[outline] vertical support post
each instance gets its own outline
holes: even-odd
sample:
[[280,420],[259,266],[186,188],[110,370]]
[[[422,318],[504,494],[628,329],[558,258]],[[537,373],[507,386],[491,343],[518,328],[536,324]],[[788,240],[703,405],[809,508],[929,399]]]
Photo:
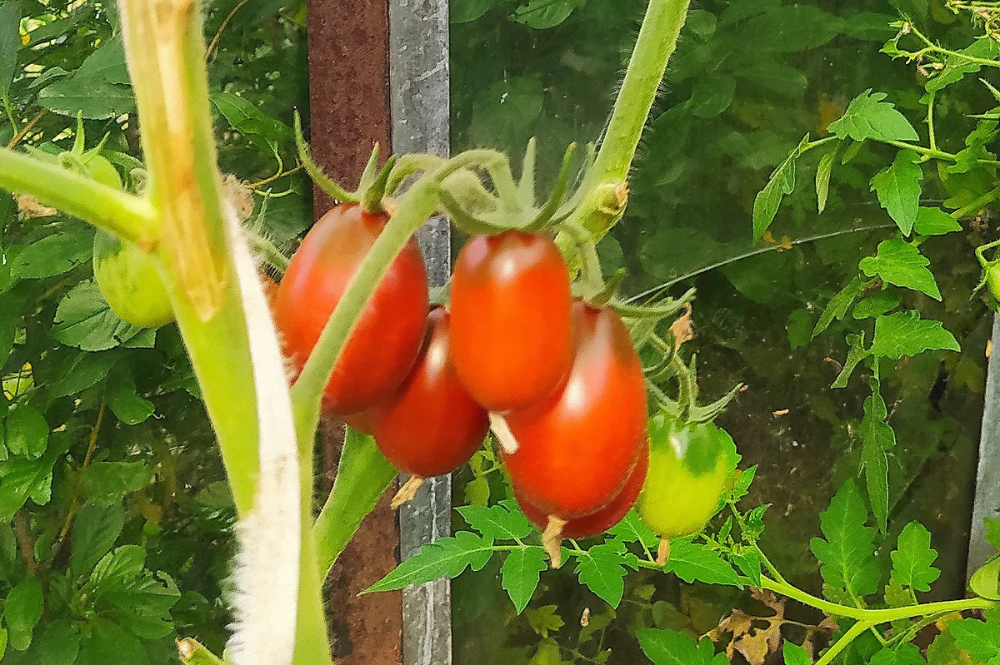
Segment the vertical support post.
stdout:
[[[389,63],[393,150],[397,153],[430,153],[448,157],[450,142],[449,43],[448,0],[389,0],[390,34]],[[445,579],[403,590],[403,665],[448,665],[452,664],[451,597],[450,580]],[[452,499],[451,478],[445,476],[427,480],[413,501],[402,507],[400,515],[401,555],[404,559],[416,553],[421,546],[450,534]],[[451,261],[450,228],[447,219],[431,219],[417,235],[423,251],[432,285],[444,285],[449,278]]]
[[978,467],[966,574],[968,578],[994,554],[995,550],[985,539],[984,517],[997,517],[997,510],[1000,506],[1000,315],[993,318],[992,341],[992,353],[988,361],[987,375]]

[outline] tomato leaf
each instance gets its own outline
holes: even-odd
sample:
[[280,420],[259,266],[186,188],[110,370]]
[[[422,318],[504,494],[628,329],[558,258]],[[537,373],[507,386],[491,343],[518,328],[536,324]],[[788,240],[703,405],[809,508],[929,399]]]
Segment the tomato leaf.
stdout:
[[873,377],[870,381],[872,393],[864,402],[864,416],[861,423],[859,434],[862,444],[862,456],[860,469],[865,475],[867,490],[879,531],[884,533],[886,529],[889,505],[888,486],[888,451],[894,448],[896,444],[895,433],[886,421],[888,414],[885,403],[880,393],[880,383]]
[[820,514],[821,529],[826,539],[812,538],[810,548],[822,564],[821,573],[824,581],[832,587],[846,589],[850,594],[859,597],[876,593],[878,584],[879,571],[874,544],[875,529],[866,526],[868,513],[860,492],[853,480],[849,480],[838,491],[827,510]]
[[607,532],[623,543],[632,543],[639,542],[650,548],[656,547],[659,541],[659,537],[643,522],[639,516],[637,511],[633,509],[616,525]]
[[137,388],[130,368],[119,365],[111,373],[107,395],[108,406],[120,421],[129,425],[137,425],[152,416],[155,410],[153,403],[139,396],[137,392]]
[[74,519],[72,534],[72,548],[70,560],[70,569],[78,577],[89,573],[100,560],[110,551],[121,532],[124,525],[124,513],[121,504],[110,504],[106,506],[87,502]]
[[538,547],[528,547],[514,550],[507,555],[501,569],[501,587],[506,590],[519,615],[524,610],[531,598],[539,582],[539,574],[548,567],[547,556],[543,549]]
[[927,236],[940,235],[962,230],[961,224],[949,214],[939,208],[921,207],[918,212],[915,224],[914,229],[918,234]]
[[915,521],[907,524],[897,538],[897,549],[891,552],[892,567],[891,578],[901,584],[910,587],[916,591],[926,592],[930,591],[930,585],[940,577],[941,571],[932,565],[937,558],[938,552],[930,547],[931,533],[923,526]]
[[945,67],[935,76],[926,80],[925,89],[929,92],[936,92],[963,79],[965,75],[978,72],[983,65],[962,55],[983,59],[993,59],[1000,55],[1000,45],[990,37],[983,37],[978,39],[969,46],[948,57],[945,61]]
[[576,570],[580,582],[615,609],[620,603],[624,593],[625,559],[621,544],[613,542],[591,547],[586,554],[579,557]]
[[892,165],[883,169],[871,179],[871,190],[876,192],[879,202],[895,222],[903,234],[908,236],[912,232],[920,205],[920,197],[922,190],[920,183],[923,177],[923,171],[917,162],[918,154],[911,150],[901,150],[897,155]]
[[850,378],[859,363],[872,355],[870,350],[864,347],[864,331],[859,334],[850,334],[846,336],[846,340],[850,346],[847,358],[840,373],[831,386],[833,388],[845,388],[848,384]]
[[92,281],[85,281],[72,289],[60,302],[57,309],[52,333],[59,341],[85,351],[100,351],[109,349],[127,342],[142,334],[145,329],[129,324],[116,315],[104,299],[97,285]]
[[954,637],[956,642],[960,648],[968,652],[969,656],[979,661],[991,661],[1000,655],[1000,625],[994,621],[982,621],[975,619],[962,619],[949,624],[948,630]]
[[49,235],[26,246],[17,254],[10,268],[12,277],[23,279],[38,279],[62,274],[91,259],[92,249],[93,230],[81,226],[69,232],[60,232]]
[[687,583],[700,582],[711,584],[727,585],[743,588],[740,578],[732,565],[725,561],[717,551],[712,550],[705,546],[687,539],[672,539],[670,545],[670,555],[664,570],[675,574]]
[[5,418],[6,446],[13,455],[21,455],[30,460],[35,460],[43,455],[47,447],[49,439],[49,427],[43,415],[33,406],[26,404],[21,404]]
[[527,537],[533,530],[532,525],[525,515],[514,505],[502,501],[500,504],[488,507],[478,506],[461,506],[456,509],[469,525],[473,529],[485,536],[494,540],[513,540]]
[[854,319],[859,320],[880,316],[899,306],[902,300],[901,295],[893,291],[883,290],[858,302],[852,314]]
[[818,205],[818,211],[821,215],[825,210],[828,198],[830,181],[832,175],[832,171],[839,149],[839,144],[838,147],[823,155],[817,167],[816,182],[816,189]]
[[0,8],[0,98],[7,98],[17,65],[17,53],[21,45],[19,26],[21,18],[21,7],[19,2],[5,2]]
[[92,464],[86,471],[83,479],[84,487],[88,496],[92,502],[104,505],[108,505],[120,502],[125,495],[141,490],[154,482],[154,471],[153,467],[143,462],[107,462],[103,461]]
[[871,351],[876,356],[897,359],[907,356],[913,356],[925,351],[932,350],[961,351],[960,345],[952,333],[943,328],[943,324],[939,321],[921,319],[919,312],[911,310],[878,317],[876,321],[874,338]]
[[636,634],[640,647],[645,655],[656,665],[722,665],[730,662],[724,654],[714,654],[714,644],[708,638],[704,638],[699,642],[687,634],[679,631],[644,628],[638,630]]
[[10,645],[17,650],[25,650],[31,645],[33,630],[40,620],[43,612],[44,599],[42,586],[34,576],[27,576],[11,589],[6,599],[4,607],[4,620],[9,632]]
[[886,282],[894,285],[919,291],[939,301],[941,300],[941,295],[934,276],[927,267],[930,261],[922,255],[917,247],[899,238],[893,238],[881,242],[878,246],[876,257],[866,257],[860,261],[859,266],[863,273],[870,277],[877,276]]
[[893,648],[884,648],[873,656],[869,665],[925,665],[926,662],[922,656],[918,647],[909,643],[905,643]]
[[783,658],[785,665],[811,665],[812,661],[807,651],[802,647],[786,640],[783,644]]
[[6,523],[12,519],[14,513],[22,507],[29,497],[38,505],[46,505],[51,498],[52,470],[57,459],[70,448],[71,438],[66,436],[58,437],[53,436],[46,452],[42,457],[36,460],[21,458],[13,458],[0,463],[0,522]]
[[460,574],[467,568],[477,571],[482,569],[490,559],[495,550],[492,538],[479,536],[470,532],[457,532],[455,536],[440,539],[434,543],[423,546],[418,553],[403,562],[384,578],[361,593],[365,594],[374,592],[396,590],[410,585],[427,583],[443,577],[453,578]]
[[834,320],[842,320],[855,300],[868,285],[859,277],[855,277],[833,297],[824,310],[812,331],[812,338],[816,337],[827,329]]
[[871,88],[858,96],[851,102],[843,117],[829,125],[828,130],[841,139],[850,138],[859,142],[871,139],[879,141],[915,141],[919,139],[919,135],[903,114],[896,110],[893,104],[883,101],[888,95],[880,92],[873,93]]
[[793,192],[795,184],[796,172],[796,161],[809,141],[809,135],[806,135],[781,164],[773,171],[767,184],[756,196],[753,207],[753,234],[754,242],[760,242],[764,234],[773,222],[784,196]]

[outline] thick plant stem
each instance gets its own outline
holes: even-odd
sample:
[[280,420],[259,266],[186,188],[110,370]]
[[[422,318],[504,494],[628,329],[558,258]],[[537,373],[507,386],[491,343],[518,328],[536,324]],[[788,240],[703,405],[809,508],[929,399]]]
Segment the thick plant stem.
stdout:
[[685,21],[690,0],[651,0],[649,5],[632,56],[607,129],[594,165],[588,178],[591,192],[583,208],[586,215],[582,220],[584,226],[592,235],[595,241],[600,240],[616,222],[624,207],[615,205],[615,190],[626,182],[644,126],[647,120],[670,57],[674,52],[681,29]]
[[159,222],[156,211],[147,199],[132,195],[102,184],[73,171],[8,149],[0,149],[0,187],[15,193],[29,194],[37,198],[39,202],[80,218],[119,237],[147,247],[155,243]]
[[827,665],[833,661],[851,642],[874,625],[873,622],[862,621],[858,621],[837,640],[818,661],[816,665]]

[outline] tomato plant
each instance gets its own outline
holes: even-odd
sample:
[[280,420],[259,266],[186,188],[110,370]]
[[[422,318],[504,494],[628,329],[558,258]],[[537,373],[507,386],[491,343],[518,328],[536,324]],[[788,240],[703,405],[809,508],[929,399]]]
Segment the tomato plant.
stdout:
[[529,407],[549,396],[565,379],[572,361],[571,296],[568,272],[562,256],[549,235],[506,231],[494,236],[474,236],[461,250],[455,265],[451,291],[452,343],[456,369],[471,394],[490,411],[501,412]]
[[387,459],[400,469],[412,475],[428,477],[449,473],[466,463],[483,441],[489,426],[486,410],[473,400],[458,378],[452,361],[449,316],[443,308],[435,307],[429,315],[427,339],[414,367],[396,394],[385,403],[373,409],[371,415],[376,443]]
[[[392,263],[352,334],[326,388],[324,402],[331,413],[353,414],[370,408],[388,399],[403,381],[417,357],[427,324],[428,294],[426,270],[416,241],[411,239],[404,250]],[[340,205],[327,212],[309,232],[294,255],[277,293],[275,319],[287,353],[299,369],[304,365],[330,316],[372,245],[385,228],[388,216],[381,213],[368,213],[360,205]]]
[[94,277],[103,295],[115,313],[127,322],[140,327],[155,328],[169,323],[174,320],[173,308],[153,257],[132,245],[121,241],[109,234],[100,231],[95,235],[93,253]]
[[573,333],[576,343],[572,367],[564,385],[558,393],[531,409],[510,414],[507,421],[519,445],[517,452],[503,456],[514,485],[527,501],[549,515],[570,519],[591,514],[609,504],[622,489],[636,464],[646,431],[646,393],[642,367],[627,330],[618,315],[608,309],[599,309],[578,301],[573,308]]

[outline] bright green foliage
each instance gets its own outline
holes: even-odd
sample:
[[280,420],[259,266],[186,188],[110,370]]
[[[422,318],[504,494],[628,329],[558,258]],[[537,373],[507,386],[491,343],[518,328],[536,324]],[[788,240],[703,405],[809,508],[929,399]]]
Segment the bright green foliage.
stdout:
[[920,203],[922,171],[917,163],[918,155],[911,150],[901,150],[892,165],[877,173],[872,180],[872,190],[876,192],[880,203],[896,223],[903,235],[910,235],[916,221]]
[[640,645],[646,656],[656,665],[722,665],[728,662],[724,654],[716,654],[712,642],[705,638],[699,642],[685,633],[669,630],[661,630],[641,629],[637,634]]
[[893,104],[884,101],[888,95],[881,92],[873,92],[869,89],[851,101],[843,117],[829,125],[828,129],[841,139],[849,138],[858,141],[872,140],[883,141],[917,141],[919,136],[905,116],[896,109]]
[[862,260],[859,265],[863,273],[869,277],[878,277],[888,283],[922,292],[938,300],[942,298],[934,277],[928,268],[929,260],[922,255],[917,247],[900,239],[895,238],[879,243],[876,257],[868,257]]
[[868,513],[857,485],[852,481],[848,481],[839,490],[827,510],[820,514],[821,529],[826,539],[814,538],[809,545],[823,566],[821,570],[824,581],[832,587],[844,589],[852,596],[859,598],[876,592],[879,580],[878,564],[874,556],[874,544],[875,530],[866,525]]
[[897,549],[891,552],[892,566],[892,580],[917,591],[930,592],[930,585],[940,577],[941,571],[932,565],[937,557],[937,551],[930,547],[931,535],[927,529],[917,522],[911,522],[904,527],[897,540]]

